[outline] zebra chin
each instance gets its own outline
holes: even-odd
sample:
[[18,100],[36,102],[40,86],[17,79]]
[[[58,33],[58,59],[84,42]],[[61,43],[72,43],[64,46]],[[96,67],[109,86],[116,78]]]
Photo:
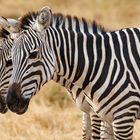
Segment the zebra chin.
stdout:
[[28,108],[29,102],[23,105],[20,104],[16,105],[7,105],[10,110],[15,113],[19,115],[21,115],[25,113],[26,112]]
[[13,112],[19,114],[23,114],[27,111],[30,100],[31,99],[25,98],[22,96],[21,95],[21,88],[20,84],[16,83],[14,83],[10,85],[8,91],[6,101],[8,108]]
[[6,103],[6,95],[5,97],[6,93],[2,91],[0,91],[0,113],[4,113],[3,114],[7,112],[8,110]]

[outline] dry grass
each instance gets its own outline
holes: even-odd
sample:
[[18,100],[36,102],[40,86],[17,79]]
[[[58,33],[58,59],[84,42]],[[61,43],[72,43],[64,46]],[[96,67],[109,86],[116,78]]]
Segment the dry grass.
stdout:
[[[46,86],[42,89],[40,94],[36,95],[30,104],[28,112],[26,114],[19,116],[10,112],[4,115],[0,114],[0,121],[1,119],[0,128],[0,135],[2,140],[77,140],[81,139],[81,112],[73,104],[66,94],[64,88],[61,87],[51,82]],[[54,12],[60,12],[66,14],[76,15],[79,17],[84,17],[90,20],[94,19],[95,20],[109,29],[117,29],[127,27],[140,26],[140,7],[139,0],[82,0],[78,1],[72,0],[18,0],[0,0],[0,15],[7,17],[12,17],[16,18],[21,16],[25,13],[31,11],[37,10],[41,8],[46,5],[50,6]],[[137,121],[135,126],[134,135],[134,140],[140,140],[140,121]]]
[[80,139],[81,135],[80,136],[81,130],[78,128],[82,126],[80,126],[80,120],[81,116],[79,110],[75,109],[72,105],[72,107],[67,107],[66,109],[62,109],[56,106],[50,107],[48,107],[44,105],[39,106],[34,102],[32,102],[32,105],[27,113],[21,116],[19,116],[10,112],[9,112],[5,115],[0,115],[1,124],[0,127],[0,135],[2,139],[3,140],[67,140],[76,140]]

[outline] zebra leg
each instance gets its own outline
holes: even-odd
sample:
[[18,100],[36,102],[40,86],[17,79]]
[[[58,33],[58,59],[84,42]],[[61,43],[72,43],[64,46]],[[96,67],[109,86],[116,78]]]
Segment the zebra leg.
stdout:
[[113,134],[113,130],[112,126],[107,123],[108,122],[103,121],[93,112],[91,112],[91,125],[92,131],[91,129],[92,133],[91,131],[92,135],[92,140],[112,140],[114,139],[113,136],[114,138]]
[[124,116],[121,118],[118,117],[118,119],[116,119],[113,121],[113,125],[114,139],[117,140],[132,140],[133,133],[134,123],[134,116],[131,117],[131,115],[130,117],[128,113],[127,116]]
[[[77,105],[84,113],[83,114],[83,122],[82,120],[83,124],[83,140],[92,140],[91,129],[91,120],[90,115],[91,111],[94,113],[92,114],[96,114],[91,110],[91,107],[87,101],[84,94],[80,94],[78,98],[77,97],[75,101]],[[100,138],[100,133],[99,136]],[[94,120],[93,121],[94,123]]]
[[82,122],[83,126],[82,131],[83,129],[83,134],[82,137],[83,135],[82,139],[85,140],[91,140],[91,123],[90,114],[83,112],[83,121]]
[[114,140],[113,128],[112,125],[108,124],[106,121],[102,121],[101,124],[101,135],[100,133],[101,137],[101,140]]
[[92,136],[92,140],[100,140],[100,134],[101,130],[100,132],[101,124],[101,120],[92,110],[91,113],[91,122]]
[[84,93],[83,94],[81,90],[81,94],[77,97],[79,98],[74,99],[73,97],[73,93],[77,92],[75,91],[73,91],[73,92],[67,89],[67,91],[68,95],[69,95],[71,96],[73,100],[81,111],[83,111],[82,122],[82,126],[83,124],[82,128],[83,132],[82,136],[83,140],[91,140],[91,124],[90,113],[91,109],[89,104],[86,100]]

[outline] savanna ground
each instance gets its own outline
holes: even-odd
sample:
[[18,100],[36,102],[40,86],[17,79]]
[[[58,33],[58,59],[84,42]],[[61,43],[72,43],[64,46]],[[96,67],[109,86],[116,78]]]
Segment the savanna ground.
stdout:
[[[82,131],[81,128],[81,119],[82,113],[74,104],[71,100],[66,93],[65,89],[61,87],[53,82],[51,82],[44,86],[39,94],[34,97],[31,102],[28,111],[23,115],[19,116],[10,112],[4,114],[0,114],[0,140],[80,140]],[[39,9],[46,5],[52,8],[53,12],[62,12],[60,13],[75,15],[79,17],[84,17],[89,20],[95,20],[106,27],[106,29],[113,30],[122,28],[127,27],[140,27],[140,0],[81,0],[77,1],[73,0],[16,0],[0,0],[0,14],[6,17],[17,18],[21,16],[30,11],[34,11]],[[140,121],[137,121],[135,125],[134,134],[134,140],[140,140]]]

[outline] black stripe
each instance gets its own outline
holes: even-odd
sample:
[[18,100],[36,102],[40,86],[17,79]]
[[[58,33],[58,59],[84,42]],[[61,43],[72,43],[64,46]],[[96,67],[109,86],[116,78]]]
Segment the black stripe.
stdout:
[[89,79],[93,70],[94,62],[93,47],[93,36],[89,34],[89,35],[86,42],[86,46],[83,47],[86,47],[87,51],[88,58],[89,62],[89,65],[87,73],[85,79],[83,83],[83,89],[85,89],[85,88],[89,83],[90,79]]
[[[94,36],[96,37],[96,43],[95,44],[97,45],[92,47],[96,47],[97,52],[95,52],[97,55],[97,61],[94,66],[95,67],[94,72],[92,77],[91,75],[91,80],[89,81],[93,81],[93,80],[97,74],[101,61],[102,57],[102,53],[101,46],[102,44],[101,43],[102,39],[101,41],[101,36],[99,35]],[[95,40],[94,39],[94,41],[95,41]]]
[[[136,46],[136,43],[133,32],[129,29],[127,29],[128,34],[130,38],[131,50],[136,63],[137,63],[137,65],[140,71],[140,59],[139,55],[137,51],[137,47],[138,47],[140,46]],[[140,31],[139,34],[136,35],[140,37]],[[134,31],[135,31],[135,30],[134,29]]]
[[[102,46],[101,44],[100,48],[103,47],[105,48],[105,60],[101,75],[100,76],[99,78],[93,86],[92,89],[91,98],[93,99],[94,94],[103,84],[106,80],[106,76],[108,75],[108,72],[110,65],[113,65],[109,62],[111,62],[111,50],[109,42],[109,37],[107,34],[102,38],[104,38],[104,42],[105,46]],[[102,100],[100,99],[104,96],[107,96],[107,93],[109,93],[109,91],[107,91],[103,93],[99,100]]]
[[74,18],[76,23],[76,32],[80,32],[80,28],[79,25],[80,27],[79,22],[78,18]]
[[70,34],[71,34],[70,37],[71,49],[71,53],[70,51],[71,55],[71,59],[70,70],[68,78],[68,80],[71,76],[73,71],[74,65],[75,51],[75,35],[73,31],[71,31]]
[[114,83],[115,86],[121,79],[124,74],[124,65],[121,58],[120,49],[121,46],[120,45],[117,34],[114,32],[111,33],[111,34],[114,46],[115,54],[117,58],[120,68],[120,70],[116,80]]
[[83,51],[83,47],[86,47],[84,46],[83,45],[83,34],[77,34],[77,46],[78,44],[77,48],[78,46],[77,50],[78,48],[78,53],[76,52],[74,52],[78,54],[78,59],[74,61],[78,61],[77,66],[74,67],[77,67],[76,70],[75,76],[73,82],[75,82],[79,79],[83,72],[85,64],[85,59]]
[[128,44],[127,40],[126,35],[123,31],[118,32],[120,33],[121,38],[123,45],[123,55],[124,55],[127,66],[133,75],[134,78],[139,88],[140,88],[140,82],[137,76],[138,76],[135,71],[131,61],[130,58],[132,56],[129,55],[128,48]]

